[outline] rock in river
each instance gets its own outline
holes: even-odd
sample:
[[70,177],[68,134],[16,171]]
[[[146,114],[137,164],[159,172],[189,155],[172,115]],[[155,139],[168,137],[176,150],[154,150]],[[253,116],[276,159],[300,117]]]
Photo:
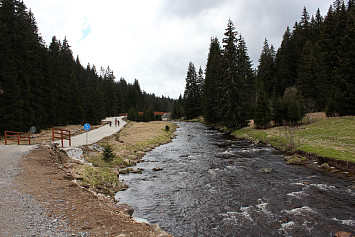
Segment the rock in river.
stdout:
[[160,167],[156,167],[152,169],[154,170],[152,171],[160,171],[164,169]]
[[266,173],[272,173],[273,172],[273,168],[263,168],[259,170],[259,172]]

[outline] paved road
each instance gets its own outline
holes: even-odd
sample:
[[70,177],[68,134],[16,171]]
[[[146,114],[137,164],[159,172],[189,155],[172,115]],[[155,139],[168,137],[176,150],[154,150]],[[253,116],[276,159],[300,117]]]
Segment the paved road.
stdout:
[[[113,117],[107,118],[102,121],[111,121],[112,123],[111,128],[108,124],[101,127],[93,130],[89,130],[87,136],[86,133],[85,133],[75,136],[73,136],[71,140],[72,144],[72,147],[86,145],[86,135],[88,139],[87,144],[92,144],[97,142],[105,137],[112,135],[116,133],[123,128],[123,126],[127,123],[123,120],[123,116],[120,117]],[[118,118],[119,122],[119,126],[115,127],[115,118]],[[69,141],[65,140],[64,143],[64,147],[69,147]],[[61,140],[56,141],[54,142],[60,144],[60,148],[61,146]]]

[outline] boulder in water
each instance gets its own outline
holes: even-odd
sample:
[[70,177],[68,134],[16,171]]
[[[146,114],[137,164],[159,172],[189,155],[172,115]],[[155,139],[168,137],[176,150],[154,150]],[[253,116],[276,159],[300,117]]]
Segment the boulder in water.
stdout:
[[266,173],[272,173],[273,172],[273,168],[263,168],[259,170],[259,172]]
[[164,169],[160,167],[156,167],[151,170],[156,171],[160,171]]
[[304,157],[297,155],[292,155],[294,156],[285,157],[284,159],[286,160],[286,164],[289,165],[303,165],[308,163],[308,161],[306,157]]

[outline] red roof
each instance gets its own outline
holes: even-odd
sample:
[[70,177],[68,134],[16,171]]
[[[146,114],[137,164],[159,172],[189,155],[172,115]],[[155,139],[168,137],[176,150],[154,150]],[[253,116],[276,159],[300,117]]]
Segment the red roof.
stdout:
[[[154,115],[157,116],[161,116],[166,112],[162,112],[154,111]],[[118,115],[120,116],[128,116],[128,113],[122,113],[120,114]],[[138,112],[139,114],[143,114],[145,112]]]

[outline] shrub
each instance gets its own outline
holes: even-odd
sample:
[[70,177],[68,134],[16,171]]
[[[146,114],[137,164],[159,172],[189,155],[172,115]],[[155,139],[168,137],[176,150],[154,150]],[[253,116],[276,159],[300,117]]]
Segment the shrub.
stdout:
[[113,149],[111,145],[107,144],[108,145],[104,146],[103,155],[103,160],[106,162],[111,162],[115,156],[114,152],[113,154]]

